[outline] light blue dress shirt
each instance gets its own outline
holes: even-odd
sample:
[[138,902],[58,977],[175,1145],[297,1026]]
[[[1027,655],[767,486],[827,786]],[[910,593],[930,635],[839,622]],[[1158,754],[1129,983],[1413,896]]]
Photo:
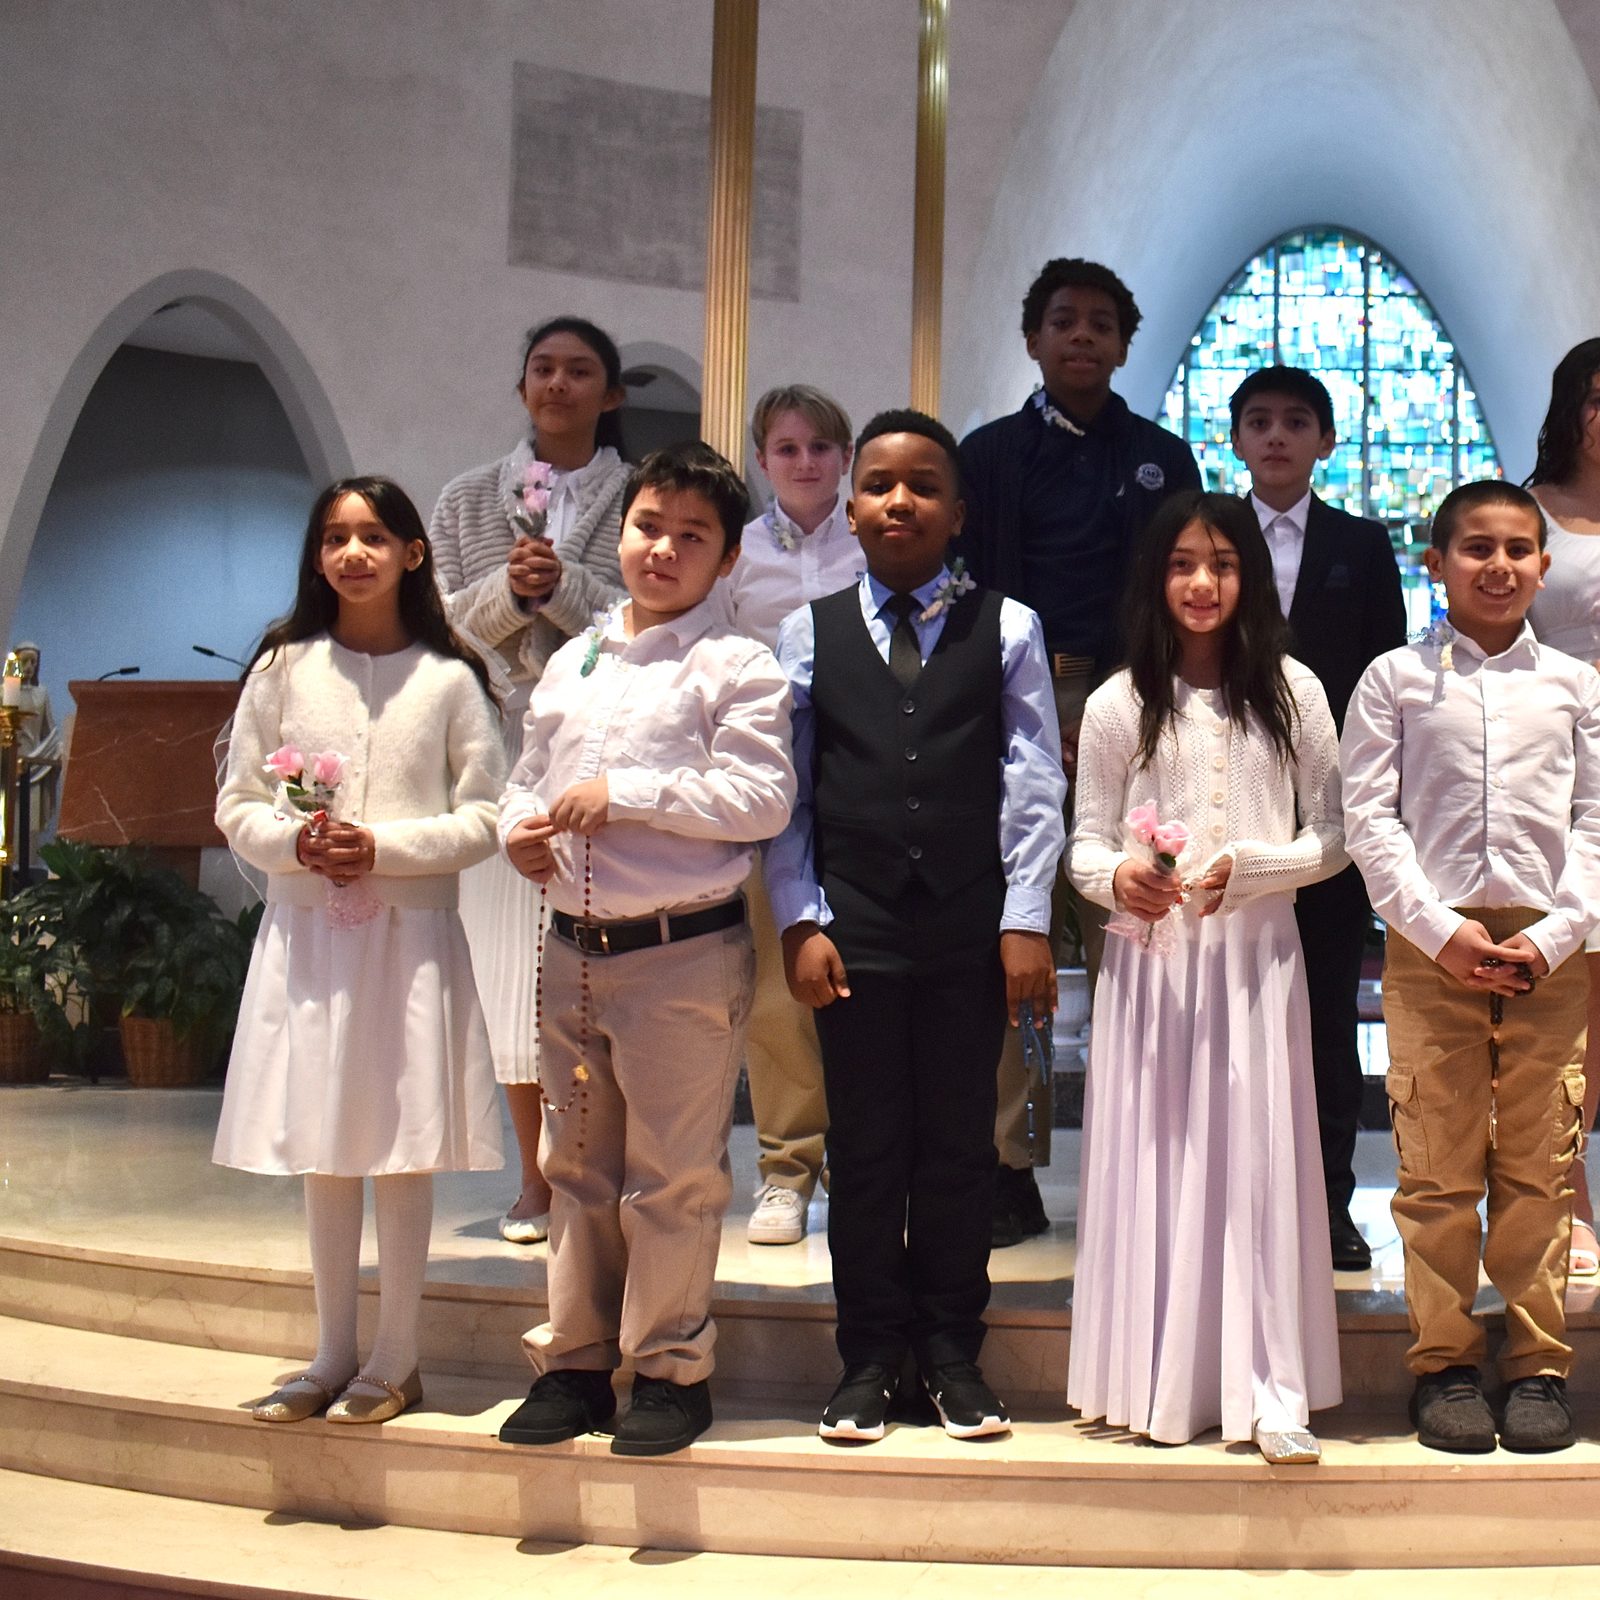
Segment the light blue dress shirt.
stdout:
[[[1061,762],[1059,726],[1041,626],[1035,612],[1006,597],[999,618],[1002,661],[1001,717],[1004,733],[998,841],[1007,888],[1000,929],[1048,933],[1052,887],[1066,841],[1062,810],[1067,786]],[[815,872],[813,847],[815,722],[811,696],[815,648],[813,617],[809,604],[791,613],[781,625],[776,653],[790,683],[793,698],[792,741],[798,784],[797,800],[787,828],[762,848],[766,883],[779,931],[804,921],[827,925],[833,917]],[[857,585],[863,618],[878,653],[887,663],[894,618],[886,609],[893,592],[868,572]],[[946,611],[929,620],[912,615],[922,660],[926,663],[945,627]],[[925,610],[947,575],[944,570],[912,593]],[[954,604],[975,603],[965,596]]]

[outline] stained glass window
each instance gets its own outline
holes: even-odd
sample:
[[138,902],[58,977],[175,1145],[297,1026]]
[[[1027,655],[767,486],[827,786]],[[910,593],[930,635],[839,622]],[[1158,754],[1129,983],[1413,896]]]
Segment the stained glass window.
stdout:
[[1312,369],[1330,390],[1339,442],[1331,458],[1317,468],[1313,484],[1319,496],[1349,511],[1386,522],[1400,554],[1415,621],[1427,620],[1427,585],[1419,570],[1427,520],[1447,491],[1462,482],[1501,474],[1497,453],[1459,354],[1422,292],[1380,247],[1359,235],[1333,230],[1310,230],[1283,235],[1245,264],[1208,311],[1192,339],[1163,404],[1161,420],[1191,443],[1209,488],[1237,492],[1248,489],[1248,472],[1231,452],[1228,398],[1250,369],[1278,363]]

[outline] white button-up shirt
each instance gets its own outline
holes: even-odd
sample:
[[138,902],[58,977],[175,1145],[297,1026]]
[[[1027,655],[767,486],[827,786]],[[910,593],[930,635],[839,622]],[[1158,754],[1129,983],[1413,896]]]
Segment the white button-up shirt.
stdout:
[[1360,868],[1375,910],[1405,938],[1435,958],[1465,919],[1451,908],[1541,908],[1548,914],[1525,931],[1553,969],[1582,946],[1586,931],[1600,916],[1600,674],[1591,666],[1539,644],[1526,624],[1511,648],[1490,658],[1465,634],[1455,634],[1447,668],[1442,641],[1407,646],[1379,657],[1362,677],[1349,707],[1340,749],[1348,852]]
[[731,574],[717,585],[728,614],[737,630],[775,649],[780,625],[792,610],[852,585],[865,567],[864,557],[845,514],[846,496],[842,488],[832,512],[808,535],[774,502],[767,512],[744,527],[740,556]]
[[1292,605],[1303,554],[1310,499],[1309,491],[1294,506],[1281,513],[1266,504],[1252,492],[1250,499],[1257,516],[1272,559],[1275,582],[1283,615],[1287,617]]
[[[1049,932],[1052,889],[1066,840],[1062,811],[1067,787],[1061,763],[1059,727],[1040,621],[1034,612],[1010,598],[1002,600],[999,620],[1002,666],[1000,717],[1005,738],[997,838],[1007,887],[1000,930]],[[783,629],[778,653],[794,694],[794,749],[799,791],[789,826],[763,850],[764,869],[776,923],[781,931],[803,920],[828,925],[833,915],[816,875],[813,830],[815,723],[811,700],[815,658],[814,617],[809,605],[793,614]],[[857,585],[862,615],[877,653],[887,663],[895,621],[887,612],[892,591],[867,572]],[[930,619],[912,618],[924,664],[945,629],[945,610]],[[947,576],[944,572],[911,592],[925,609]]]
[[770,650],[719,625],[711,607],[704,602],[675,620],[650,627],[631,640],[624,634],[621,605],[554,654],[533,694],[524,723],[522,752],[501,801],[499,832],[502,844],[519,820],[544,813],[569,786],[605,774],[609,791],[608,818],[586,851],[584,838],[562,833],[551,840],[558,871],[549,884],[549,903],[571,916],[585,913],[585,854],[590,856],[589,914],[596,920],[626,920],[729,899],[749,875],[756,843],[780,832],[794,803],[795,779],[790,753],[789,691],[783,674]]

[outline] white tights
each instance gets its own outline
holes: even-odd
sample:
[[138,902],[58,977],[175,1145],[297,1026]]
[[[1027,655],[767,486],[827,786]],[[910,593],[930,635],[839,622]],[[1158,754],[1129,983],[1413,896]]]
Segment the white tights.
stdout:
[[[363,1371],[399,1386],[417,1366],[417,1330],[432,1222],[433,1184],[429,1172],[385,1175],[373,1179],[380,1269],[379,1321],[375,1342]],[[358,1371],[357,1318],[360,1249],[363,1214],[363,1179],[310,1174],[305,1177],[305,1200],[318,1322],[318,1348],[309,1371],[336,1390]]]

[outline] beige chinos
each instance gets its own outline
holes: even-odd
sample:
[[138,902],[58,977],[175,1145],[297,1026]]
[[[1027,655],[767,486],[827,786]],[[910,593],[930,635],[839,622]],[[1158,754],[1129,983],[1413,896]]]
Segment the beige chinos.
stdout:
[[[685,1385],[708,1378],[714,1366],[715,1327],[709,1315],[723,1218],[731,1195],[728,1139],[753,979],[752,937],[746,925],[644,950],[589,958],[588,1046],[583,1050],[582,956],[559,936],[547,936],[544,953],[541,1081],[549,1102],[541,1143],[541,1168],[553,1191],[549,1259],[549,1321],[523,1335],[524,1348],[538,1373],[564,1368],[610,1369],[627,1359],[638,1374]],[[589,1073],[585,1083],[575,1076],[580,1060]]]
[[[1382,990],[1391,1064],[1387,1082],[1399,1161],[1398,1188],[1391,1206],[1404,1247],[1406,1296],[1414,1339],[1406,1363],[1417,1377],[1453,1365],[1481,1366],[1485,1352],[1484,1330],[1470,1315],[1479,1281],[1480,1242],[1484,1269],[1506,1302],[1505,1337],[1498,1364],[1506,1382],[1537,1375],[1566,1376],[1572,1351],[1563,1338],[1571,1198],[1570,1171],[1580,1138],[1588,978],[1582,959],[1569,959],[1529,994],[1505,998],[1499,1030],[1491,1025],[1490,996],[1468,988],[1390,929]],[[1462,911],[1501,942],[1538,920],[1542,912],[1514,909]],[[1491,1036],[1497,1031],[1500,1049],[1496,1142],[1490,1147]],[[1487,1239],[1481,1239],[1477,1206],[1487,1190]]]

